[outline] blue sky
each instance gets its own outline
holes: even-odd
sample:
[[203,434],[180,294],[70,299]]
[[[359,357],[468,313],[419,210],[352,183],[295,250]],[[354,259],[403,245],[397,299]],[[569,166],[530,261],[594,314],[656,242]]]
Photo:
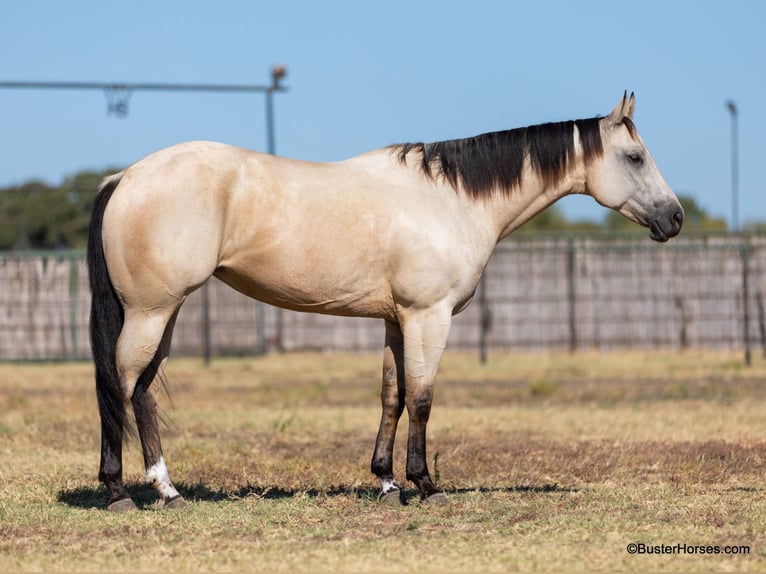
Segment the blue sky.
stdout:
[[[334,161],[397,142],[442,140],[543,122],[607,114],[626,90],[637,93],[636,124],[667,181],[677,192],[694,196],[711,214],[731,217],[731,119],[724,102],[732,98],[739,108],[740,184],[740,221],[766,220],[766,191],[760,171],[766,146],[766,1],[646,0],[639,2],[545,0],[528,1],[436,1],[212,1],[0,0],[0,80],[265,84],[272,64],[286,64],[288,93],[275,95],[276,147],[279,154],[309,160]],[[82,169],[127,165],[156,149],[189,139],[212,139],[265,151],[266,147],[264,99],[261,94],[235,95],[135,92],[127,119],[107,117],[104,93],[0,90],[0,187],[38,178],[54,183]],[[572,218],[601,218],[604,210],[589,198],[567,197],[558,204]]]

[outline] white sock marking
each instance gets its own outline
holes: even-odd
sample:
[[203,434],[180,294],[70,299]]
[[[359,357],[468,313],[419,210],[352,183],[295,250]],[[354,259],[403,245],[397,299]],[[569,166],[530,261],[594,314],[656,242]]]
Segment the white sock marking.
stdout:
[[387,479],[379,478],[381,486],[381,494],[385,494],[393,490],[400,490],[400,487],[391,479]]
[[168,500],[179,495],[178,491],[173,486],[163,457],[160,457],[159,461],[147,470],[145,478],[146,482],[153,485],[163,500]]

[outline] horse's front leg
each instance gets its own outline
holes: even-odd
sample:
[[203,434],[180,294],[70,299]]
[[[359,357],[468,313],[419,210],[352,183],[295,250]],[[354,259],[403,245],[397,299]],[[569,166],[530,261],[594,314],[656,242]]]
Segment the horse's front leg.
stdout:
[[404,348],[402,332],[398,324],[386,321],[386,331],[381,394],[382,410],[381,420],[371,464],[371,470],[378,477],[381,486],[380,501],[395,505],[400,504],[400,486],[394,481],[393,466],[393,452],[398,422],[404,410]]
[[451,309],[433,309],[409,315],[402,325],[404,336],[405,390],[405,403],[409,418],[409,428],[406,469],[407,479],[413,482],[419,490],[421,501],[441,503],[446,502],[446,498],[442,490],[435,485],[428,470],[426,450],[426,429],[431,410],[436,372],[444,351],[451,324]]

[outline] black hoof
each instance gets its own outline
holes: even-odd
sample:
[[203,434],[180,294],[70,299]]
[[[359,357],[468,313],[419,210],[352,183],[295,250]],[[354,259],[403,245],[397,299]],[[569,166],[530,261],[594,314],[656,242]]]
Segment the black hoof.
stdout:
[[107,510],[113,512],[124,512],[131,511],[136,509],[135,505],[131,498],[122,498],[109,503],[107,506]]
[[448,504],[448,500],[446,496],[443,492],[435,492],[421,501],[425,504],[434,504],[439,505],[444,504]]
[[382,491],[378,498],[378,502],[386,504],[392,506],[401,506],[401,491],[398,489],[393,489],[383,493]]
[[161,499],[158,503],[158,507],[161,508],[175,509],[186,508],[187,504],[184,498],[180,495],[174,497],[167,500]]

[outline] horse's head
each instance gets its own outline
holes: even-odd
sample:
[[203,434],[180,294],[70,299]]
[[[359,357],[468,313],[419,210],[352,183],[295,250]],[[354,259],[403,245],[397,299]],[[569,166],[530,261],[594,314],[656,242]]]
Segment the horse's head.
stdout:
[[631,220],[651,230],[650,238],[663,243],[680,232],[684,216],[683,209],[678,200],[660,173],[652,157],[638,133],[632,121],[635,99],[632,93],[628,99],[626,94],[610,114],[600,121],[603,154],[590,162],[586,177],[586,192],[603,205],[615,210]]

